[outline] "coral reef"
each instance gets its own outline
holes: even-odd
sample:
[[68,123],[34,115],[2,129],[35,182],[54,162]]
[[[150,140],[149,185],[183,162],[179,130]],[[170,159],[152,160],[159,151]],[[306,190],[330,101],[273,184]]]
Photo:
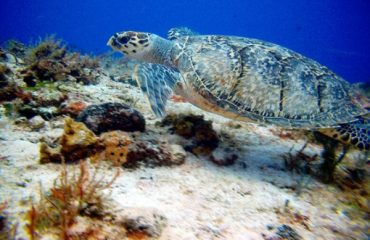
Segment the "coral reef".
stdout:
[[1,59],[5,62],[0,64],[0,101],[12,101],[14,116],[21,115],[29,119],[39,115],[47,121],[61,114],[68,114],[74,118],[83,109],[78,110],[77,106],[71,107],[67,110],[61,109],[64,102],[69,99],[69,92],[63,90],[62,86],[71,85],[77,83],[86,84],[95,84],[99,81],[101,74],[99,59],[88,56],[83,56],[76,52],[70,52],[64,44],[59,40],[52,36],[44,39],[34,46],[26,46],[16,41],[10,41],[5,44],[5,48],[0,51]]
[[211,121],[205,121],[203,116],[178,114],[180,115],[169,114],[161,121],[161,126],[170,126],[170,131],[185,138],[192,140],[192,144],[185,147],[185,149],[195,154],[208,154],[218,147],[220,141],[218,136],[212,127]]
[[83,122],[87,127],[97,134],[113,130],[120,130],[128,132],[137,131],[141,131],[141,132],[145,130],[145,119],[141,113],[125,104],[121,103],[105,103],[98,105],[91,105],[82,111],[77,118],[77,121]]
[[59,145],[55,148],[50,147],[44,142],[40,143],[40,163],[57,162],[71,162],[80,160],[96,154],[103,151],[104,147],[94,133],[89,130],[83,123],[77,122],[68,117],[65,119],[64,132],[59,141]]
[[68,94],[64,92],[58,90],[58,86],[54,83],[50,82],[44,82],[36,89],[28,88],[21,97],[22,103],[17,108],[18,113],[25,117],[29,119],[37,115],[42,116],[45,120],[49,120],[61,114],[62,113],[60,109],[61,105],[68,99]]

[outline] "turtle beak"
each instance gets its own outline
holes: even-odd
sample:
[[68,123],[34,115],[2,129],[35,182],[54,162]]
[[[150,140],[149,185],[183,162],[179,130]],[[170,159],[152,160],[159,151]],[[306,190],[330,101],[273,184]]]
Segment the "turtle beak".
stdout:
[[113,40],[114,37],[110,37],[106,45],[108,46],[112,46]]

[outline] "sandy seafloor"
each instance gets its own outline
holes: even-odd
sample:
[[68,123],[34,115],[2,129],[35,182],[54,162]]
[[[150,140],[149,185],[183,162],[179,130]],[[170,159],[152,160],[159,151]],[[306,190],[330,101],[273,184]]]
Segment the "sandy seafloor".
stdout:
[[[207,120],[212,120],[215,131],[227,133],[229,138],[221,141],[231,141],[240,149],[236,163],[231,166],[218,166],[202,157],[188,153],[184,164],[178,166],[149,168],[143,167],[133,170],[122,169],[121,174],[112,187],[110,197],[117,209],[136,209],[147,212],[157,212],[167,218],[167,223],[159,239],[179,240],[184,239],[264,239],[263,236],[275,236],[276,229],[283,224],[289,225],[304,239],[336,240],[341,239],[368,239],[366,235],[366,222],[351,219],[344,211],[346,207],[341,200],[343,194],[336,186],[324,184],[312,177],[306,176],[309,180],[299,196],[294,190],[301,176],[284,170],[282,155],[288,153],[293,145],[296,151],[304,144],[304,140],[283,139],[273,133],[279,130],[271,126],[261,126],[253,124],[239,123],[213,114],[207,113],[187,103],[169,101],[167,111],[171,113],[186,113],[203,114]],[[24,229],[24,214],[29,208],[29,199],[38,200],[41,185],[45,191],[50,188],[63,167],[59,164],[39,164],[39,141],[42,137],[55,138],[63,133],[63,119],[59,118],[49,121],[41,130],[32,130],[21,125],[14,125],[13,121],[4,117],[1,121],[0,148],[0,202],[7,201],[9,218],[12,223],[18,223],[17,236],[27,238]],[[120,102],[129,97],[137,99],[136,109],[142,112],[146,119],[147,129],[161,135],[161,139],[181,144],[182,139],[155,125],[158,120],[151,112],[147,101],[138,89],[127,84],[113,81],[103,74],[99,85],[78,86],[70,93],[91,104],[105,102]],[[292,213],[298,213],[307,217],[305,225],[292,219]],[[104,167],[101,173],[108,178],[114,175],[115,167]],[[321,149],[318,145],[309,144],[306,153],[320,153]],[[241,128],[235,128],[234,124],[240,124]],[[357,158],[355,151],[351,157]],[[75,164],[68,168],[78,168]],[[285,206],[288,200],[288,211]]]

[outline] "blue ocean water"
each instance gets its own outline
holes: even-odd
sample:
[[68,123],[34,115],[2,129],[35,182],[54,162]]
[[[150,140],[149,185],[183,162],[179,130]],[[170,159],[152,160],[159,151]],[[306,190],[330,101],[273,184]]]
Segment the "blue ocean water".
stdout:
[[304,1],[280,0],[185,0],[181,1],[171,0],[142,1],[106,0],[1,0],[2,9],[0,29],[0,42],[4,42],[10,38],[14,38],[24,42],[34,41],[48,34],[54,34],[67,42],[71,46],[85,52],[99,54],[109,50],[105,43],[114,32],[125,30],[136,30],[150,32],[165,36],[168,29],[175,26],[186,26],[200,33],[211,34],[235,35],[261,39],[282,45],[310,57],[327,66],[350,82],[370,82],[370,0],[308,0]]

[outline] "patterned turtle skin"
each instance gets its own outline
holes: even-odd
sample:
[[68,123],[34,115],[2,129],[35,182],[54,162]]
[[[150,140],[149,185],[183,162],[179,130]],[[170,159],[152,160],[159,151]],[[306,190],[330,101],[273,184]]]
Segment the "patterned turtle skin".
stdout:
[[108,43],[113,49],[124,53],[127,57],[144,61],[135,68],[133,78],[137,80],[143,92],[148,96],[152,109],[157,116],[164,116],[166,100],[174,92],[183,96],[191,103],[205,110],[233,119],[249,122],[258,122],[269,123],[288,128],[321,129],[325,133],[344,142],[351,143],[362,149],[369,149],[370,128],[366,117],[368,111],[360,106],[353,98],[350,84],[323,65],[298,53],[275,44],[255,39],[240,37],[212,35],[199,35],[186,28],[169,30],[169,40],[162,38],[155,34],[129,31],[117,33],[110,38]]

